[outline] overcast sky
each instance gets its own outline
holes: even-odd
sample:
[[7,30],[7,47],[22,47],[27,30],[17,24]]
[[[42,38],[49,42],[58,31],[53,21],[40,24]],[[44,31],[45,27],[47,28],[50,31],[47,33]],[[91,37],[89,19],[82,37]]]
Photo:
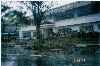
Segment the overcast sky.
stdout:
[[[27,11],[27,16],[29,16],[32,15],[31,11],[27,10],[26,6],[23,5],[23,4],[21,4],[15,1],[14,1],[10,3],[9,2],[7,2],[7,5],[14,8],[13,9],[21,11],[20,10],[24,12],[24,11]],[[76,1],[57,1],[58,5],[54,3],[54,6],[52,8],[58,7],[63,5],[68,4]],[[48,5],[51,1],[49,1],[46,3]],[[4,4],[6,1],[3,1]],[[20,6],[20,8],[19,7]],[[20,9],[21,8],[21,9]]]

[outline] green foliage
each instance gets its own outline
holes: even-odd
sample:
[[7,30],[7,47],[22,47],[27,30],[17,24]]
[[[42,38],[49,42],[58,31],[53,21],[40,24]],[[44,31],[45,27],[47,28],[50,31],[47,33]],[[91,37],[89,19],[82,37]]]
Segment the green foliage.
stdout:
[[26,40],[17,40],[15,41],[17,45],[26,45],[28,41]]
[[[34,21],[36,26],[37,36],[36,35],[37,39],[41,39],[40,32],[40,25],[42,21],[43,20],[44,20],[45,15],[44,14],[46,11],[47,10],[50,8],[52,4],[51,2],[51,5],[46,5],[45,2],[47,1],[29,1],[29,2],[32,6],[32,12],[34,17]],[[44,10],[45,8],[46,10]]]
[[99,41],[99,37],[100,33],[92,31],[93,32],[79,32],[77,36],[80,40],[81,38],[81,42],[84,43],[89,43],[87,44],[92,43],[98,43]]
[[9,15],[8,17],[8,21],[11,22],[13,21],[13,17]]
[[[42,52],[49,51],[52,49],[60,49],[69,51],[73,50],[73,47],[71,46],[74,46],[78,44],[80,44],[84,42],[86,43],[89,42],[85,40],[88,40],[88,39],[85,38],[92,38],[90,39],[89,40],[92,40],[94,38],[96,41],[97,37],[99,37],[98,33],[96,32],[90,32],[88,33],[84,33],[84,36],[83,36],[78,33],[73,34],[65,36],[66,37],[60,37],[56,36],[58,37],[52,37],[51,39],[51,37],[47,39],[39,39],[31,40],[31,39],[27,41],[26,42],[25,40],[23,44],[25,44],[25,42],[27,43],[26,44],[31,45],[35,46],[34,47],[34,50],[37,50],[41,52],[44,51]],[[85,39],[81,39],[82,38],[83,38]]]
[[[31,25],[32,21],[33,20],[28,17],[24,15],[26,15],[26,12],[19,11],[15,10],[11,10],[9,6],[8,8],[8,5],[6,5],[2,4],[1,7],[2,7],[1,10],[2,13],[5,13],[3,16],[4,17],[8,18],[9,20],[9,22],[13,22],[14,19],[13,18],[15,15],[18,23],[19,22],[21,24],[27,25]],[[9,8],[9,10],[6,14],[5,11],[7,11],[8,10]]]
[[43,51],[48,51],[52,49],[69,49],[67,48],[78,43],[79,39],[75,37],[76,38],[67,37],[63,38],[59,37],[57,37],[52,39],[48,40],[50,39],[46,40],[41,40],[43,39],[39,40],[41,39],[30,40],[32,39],[28,40],[24,40],[19,42],[18,45],[19,43],[23,45],[23,44],[26,45],[35,46],[33,48],[34,50]]
[[26,12],[22,13],[24,12],[20,12],[15,10],[11,12],[15,13],[13,14],[16,15],[17,19],[19,23],[27,25],[31,23],[28,17],[24,16],[26,15]]
[[34,49],[36,50],[40,50],[40,51],[45,49],[45,48],[42,42],[41,43],[39,39],[35,39],[37,40],[34,40]]
[[6,5],[3,5],[2,3],[1,8],[1,13],[5,12],[7,10],[11,8]]

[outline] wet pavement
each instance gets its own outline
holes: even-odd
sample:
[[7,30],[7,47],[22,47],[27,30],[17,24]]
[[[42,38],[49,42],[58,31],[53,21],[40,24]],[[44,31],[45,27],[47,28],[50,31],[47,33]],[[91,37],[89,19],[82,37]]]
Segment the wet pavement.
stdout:
[[[1,65],[2,64],[1,66],[100,66],[100,49],[96,47],[75,47],[75,48],[74,50],[70,52],[64,51],[65,52],[61,51],[53,52],[52,51],[47,54],[47,55],[40,57],[32,57],[28,54],[27,54],[23,56],[24,55],[14,56],[7,55],[9,56],[5,55],[5,57],[3,54],[2,59]],[[10,52],[13,53],[14,53],[14,52]],[[11,49],[9,50],[11,51]]]

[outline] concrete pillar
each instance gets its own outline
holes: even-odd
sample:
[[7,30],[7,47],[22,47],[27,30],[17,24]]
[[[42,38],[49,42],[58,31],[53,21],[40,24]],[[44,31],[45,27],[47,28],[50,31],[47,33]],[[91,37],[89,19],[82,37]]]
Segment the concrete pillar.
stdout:
[[31,31],[31,39],[33,36],[33,31]]
[[23,34],[22,31],[19,31],[19,39],[22,39],[23,38]]
[[47,31],[47,29],[43,29],[44,38],[46,38],[48,34]]
[[57,28],[53,28],[53,32],[56,33],[58,32],[58,29]]

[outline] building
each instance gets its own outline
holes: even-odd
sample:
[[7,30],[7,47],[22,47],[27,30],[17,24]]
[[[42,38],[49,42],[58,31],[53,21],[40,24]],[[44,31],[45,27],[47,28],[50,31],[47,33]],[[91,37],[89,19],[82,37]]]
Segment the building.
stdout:
[[22,39],[27,39],[31,38],[35,39],[36,37],[36,26],[27,26],[29,27],[24,27],[20,29],[19,30],[19,38]]
[[45,22],[41,23],[40,28],[42,35],[43,38],[48,38],[46,37],[52,36],[54,28],[52,28],[56,25],[54,23],[47,21],[43,21]]
[[[87,32],[89,31],[93,31],[100,32],[100,2],[98,1],[79,1],[72,3],[68,4],[55,8],[51,9],[45,13],[47,21],[49,21],[53,23],[53,25],[50,25],[50,24],[43,26],[45,27],[44,29],[42,25],[41,27],[43,31],[41,32],[44,33],[46,38],[47,36],[47,32],[53,32],[61,35],[62,36],[65,32],[65,34],[69,34],[73,31],[78,31],[76,32],[83,31]],[[47,30],[46,28],[50,28],[52,30]]]
[[[19,38],[22,39],[35,39],[37,34],[36,31],[36,26],[32,26],[34,25],[31,26],[23,27],[20,29],[19,30]],[[53,27],[52,29],[53,26],[54,28],[54,23],[47,21],[42,23],[41,22],[40,30],[41,28],[40,33],[41,37],[47,38],[46,37],[51,34],[52,34]]]
[[54,32],[56,33],[61,33],[59,34],[66,33],[70,33],[72,31],[82,31],[80,30],[89,31],[93,31],[100,32],[100,18],[99,20],[100,16],[100,2],[94,1],[79,1],[77,2],[76,2],[64,5],[65,6],[62,6],[52,9],[46,13],[48,21],[49,20],[50,22],[50,20],[54,22],[55,23],[55,27],[52,28],[57,31]]

